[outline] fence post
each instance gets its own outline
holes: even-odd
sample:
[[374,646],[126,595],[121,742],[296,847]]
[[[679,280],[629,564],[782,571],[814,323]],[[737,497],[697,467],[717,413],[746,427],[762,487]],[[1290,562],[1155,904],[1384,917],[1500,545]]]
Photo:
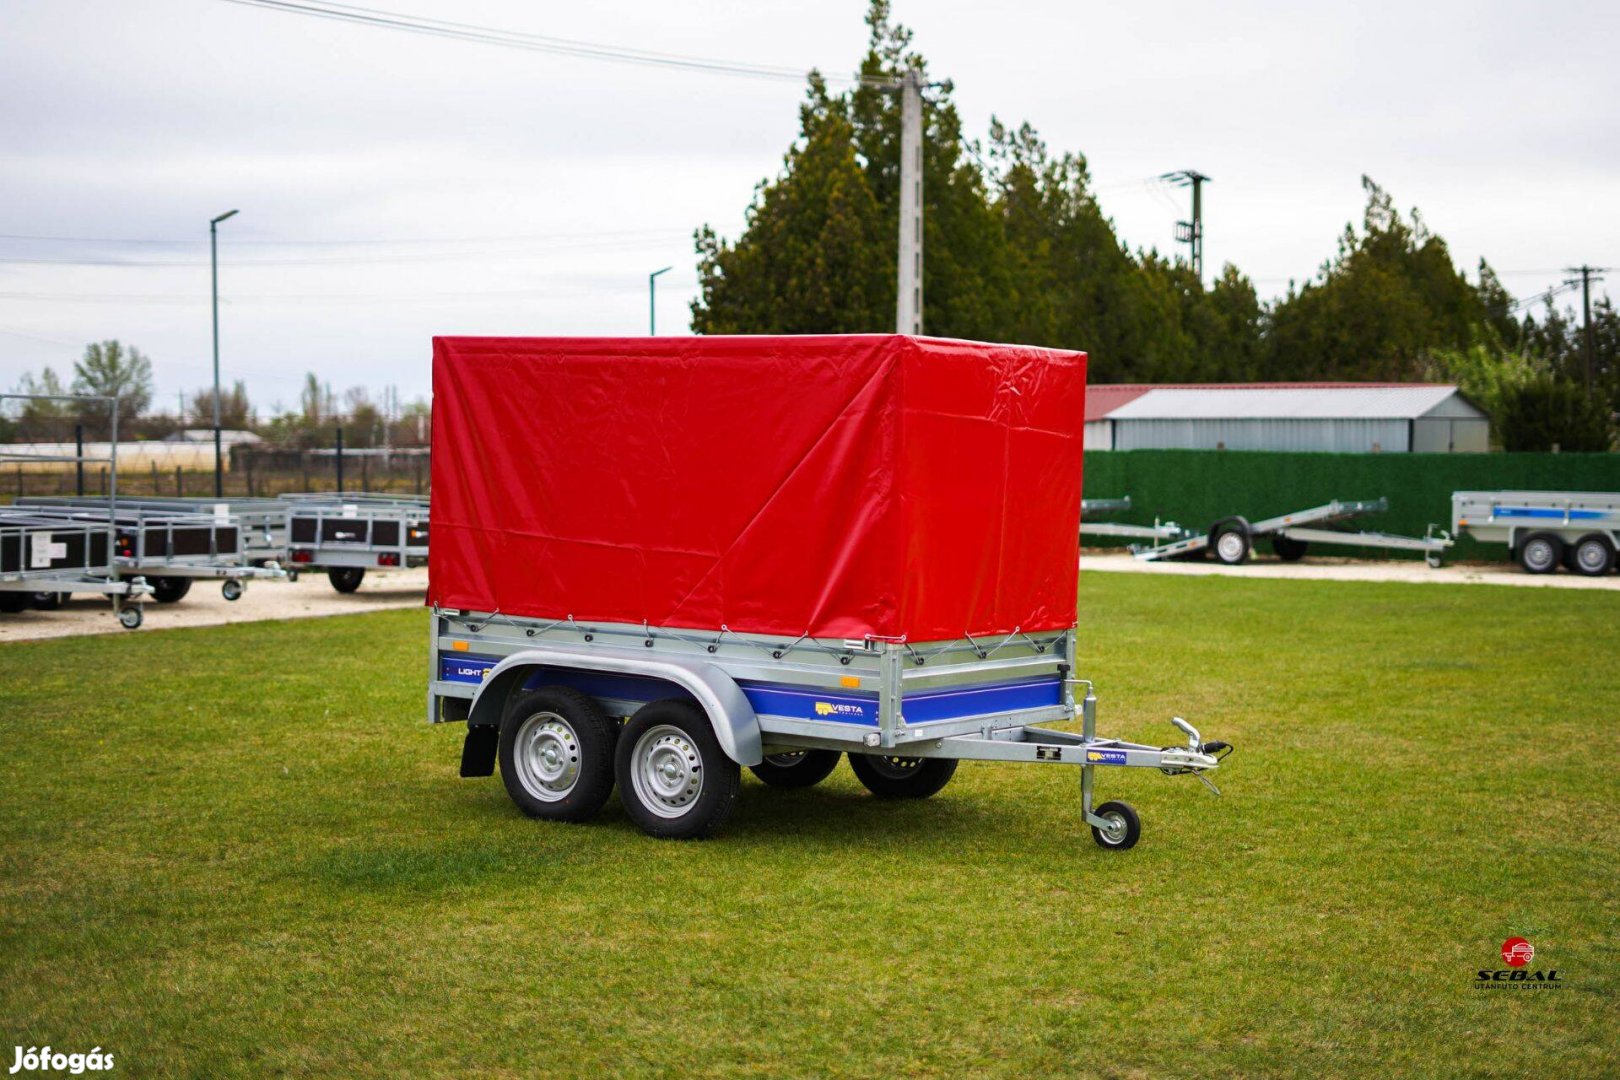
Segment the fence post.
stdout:
[[76,495],[84,496],[84,431],[82,422],[75,425],[76,465]]
[[176,497],[183,497],[183,478],[181,465],[175,467],[176,493]]
[[299,455],[302,478],[302,491],[307,492],[310,490],[309,464],[310,450],[306,448],[300,451]]
[[336,490],[341,493],[344,489],[343,474],[343,428],[339,425],[336,429],[335,451],[336,467]]
[[160,496],[160,480],[158,467],[154,459],[150,462],[152,486],[151,489],[153,496]]
[[251,498],[254,494],[253,456],[249,451],[243,450],[241,457],[246,473],[246,480],[247,496]]
[[363,455],[361,460],[362,474],[362,478],[361,491],[369,490],[370,486],[369,477],[369,457]]
[[419,497],[422,492],[421,457],[418,455],[413,455],[414,485],[414,493]]

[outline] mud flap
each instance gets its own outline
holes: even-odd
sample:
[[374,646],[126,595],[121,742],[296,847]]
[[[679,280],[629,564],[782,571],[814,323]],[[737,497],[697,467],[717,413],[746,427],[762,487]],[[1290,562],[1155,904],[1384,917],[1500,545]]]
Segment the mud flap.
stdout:
[[492,776],[494,772],[499,734],[499,729],[492,726],[469,726],[464,741],[459,775],[464,778]]

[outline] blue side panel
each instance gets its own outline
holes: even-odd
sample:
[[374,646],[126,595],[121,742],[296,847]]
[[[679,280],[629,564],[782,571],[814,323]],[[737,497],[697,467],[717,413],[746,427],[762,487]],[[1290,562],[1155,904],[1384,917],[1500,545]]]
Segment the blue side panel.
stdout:
[[902,711],[908,726],[977,715],[1006,713],[1059,705],[1063,700],[1061,679],[1055,677],[1019,682],[928,691],[905,696]]
[[440,680],[445,681],[472,684],[480,684],[491,669],[499,662],[498,658],[484,657],[467,654],[445,654],[440,657]]
[[[1061,680],[1056,676],[1036,680],[920,691],[905,695],[902,712],[909,726],[982,715],[1000,714],[1059,705],[1064,700]],[[877,696],[807,690],[772,684],[748,683],[741,686],[757,714],[874,727],[879,723]]]
[[745,683],[739,685],[757,714],[876,727],[880,721],[877,695],[835,694],[771,684]]
[[[1564,520],[1566,511],[1550,508],[1508,507],[1499,507],[1494,512],[1494,516],[1519,518]],[[1604,511],[1594,510],[1573,509],[1567,512],[1567,517],[1571,520],[1592,520],[1606,516]]]

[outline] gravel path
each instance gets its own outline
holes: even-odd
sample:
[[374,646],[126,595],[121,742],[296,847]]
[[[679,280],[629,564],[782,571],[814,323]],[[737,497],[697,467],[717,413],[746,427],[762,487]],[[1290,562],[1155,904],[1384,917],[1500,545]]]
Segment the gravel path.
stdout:
[[260,620],[317,617],[394,608],[422,607],[427,586],[427,569],[421,568],[387,573],[368,572],[358,592],[346,595],[335,592],[324,573],[302,575],[297,582],[250,581],[245,595],[236,602],[224,601],[217,581],[198,580],[184,599],[172,605],[146,601],[143,626],[135,631],[124,630],[113,616],[110,599],[81,593],[55,612],[32,611],[19,614],[0,614],[0,642],[29,640],[101,633],[142,633],[172,627],[204,626]]
[[1265,558],[1237,566],[1227,566],[1214,561],[1168,561],[1144,562],[1113,550],[1088,550],[1082,554],[1080,566],[1085,571],[1193,575],[1213,575],[1265,579],[1403,582],[1438,584],[1476,584],[1620,591],[1620,574],[1610,574],[1600,578],[1579,575],[1560,570],[1547,576],[1524,573],[1517,565],[1489,563],[1446,565],[1434,570],[1421,561],[1400,560],[1372,561],[1313,557],[1291,564]]
[[[427,585],[426,568],[382,574],[370,572],[356,594],[342,595],[334,591],[324,574],[304,575],[296,582],[250,582],[246,596],[234,603],[223,600],[217,582],[198,580],[185,599],[176,604],[146,603],[144,624],[135,634],[173,627],[205,626],[248,621],[317,617],[395,608],[422,607]],[[1088,550],[1082,554],[1081,567],[1084,572],[1117,572],[1182,575],[1220,575],[1257,579],[1276,579],[1473,584],[1620,591],[1620,573],[1594,579],[1561,571],[1550,575],[1531,575],[1510,564],[1464,564],[1432,569],[1417,561],[1363,561],[1314,557],[1292,565],[1263,558],[1234,568],[1210,561],[1146,563],[1112,550]],[[100,633],[130,633],[119,626],[106,598],[81,593],[58,611],[0,614],[0,643]]]

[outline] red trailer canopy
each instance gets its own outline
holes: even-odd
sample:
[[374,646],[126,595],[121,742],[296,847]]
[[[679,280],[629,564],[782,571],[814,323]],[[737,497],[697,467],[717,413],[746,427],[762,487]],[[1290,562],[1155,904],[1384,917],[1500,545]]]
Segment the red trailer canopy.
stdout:
[[446,607],[529,616],[798,636],[929,640],[1068,627],[1075,622],[1085,368],[1084,353],[900,336],[636,338],[437,338],[434,344],[430,600]]

